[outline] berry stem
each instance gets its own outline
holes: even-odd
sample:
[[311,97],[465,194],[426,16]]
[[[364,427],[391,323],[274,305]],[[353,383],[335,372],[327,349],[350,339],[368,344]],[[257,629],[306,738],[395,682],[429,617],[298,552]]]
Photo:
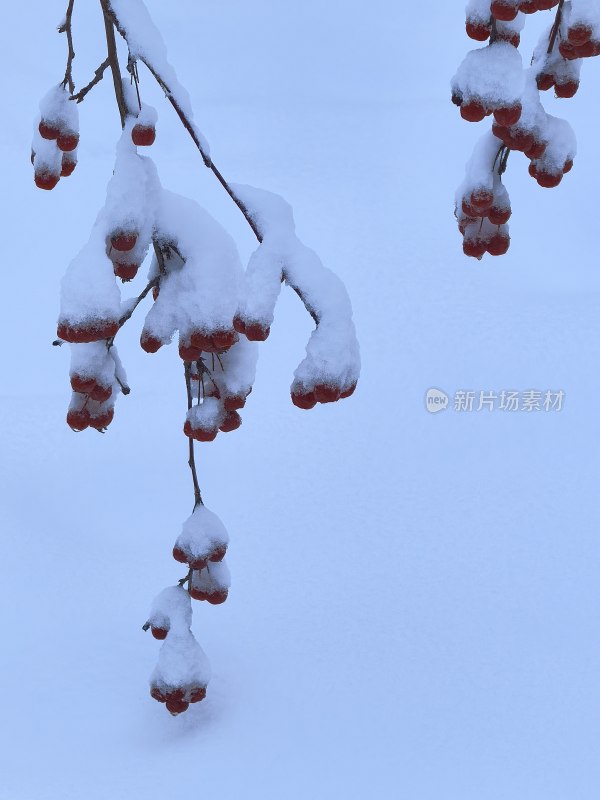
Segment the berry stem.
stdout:
[[547,52],[549,54],[551,53],[554,47],[555,43],[560,27],[562,16],[562,12],[564,0],[560,0],[557,9],[554,23],[551,30]]
[[[194,509],[203,504],[198,479],[195,459],[194,440],[189,436],[189,458],[188,463],[192,476],[194,491],[194,496],[195,500]],[[191,386],[191,363],[186,361],[184,364],[184,371],[187,395],[187,405],[189,411],[192,407],[193,401]]]

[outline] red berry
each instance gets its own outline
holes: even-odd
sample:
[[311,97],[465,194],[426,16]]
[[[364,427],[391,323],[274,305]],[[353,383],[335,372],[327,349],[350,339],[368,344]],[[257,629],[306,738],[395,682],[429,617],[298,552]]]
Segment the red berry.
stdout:
[[538,170],[535,177],[539,185],[544,188],[553,188],[559,185],[563,176],[562,172],[557,174]]
[[113,268],[115,276],[120,278],[123,282],[127,282],[131,280],[136,276],[139,266],[138,264],[117,263],[113,263]]
[[546,149],[546,143],[541,141],[534,141],[532,145],[525,153],[528,158],[533,160],[541,158],[544,153]]
[[208,596],[205,592],[197,588],[192,585],[190,592],[190,597],[195,600],[202,601],[207,601]]
[[91,392],[91,398],[96,401],[102,403],[107,401],[111,397],[112,393],[112,386],[104,386],[100,384],[95,383],[94,387]]
[[511,21],[515,19],[519,9],[519,5],[511,2],[508,0],[492,0],[491,7],[491,13],[497,20],[504,21]]
[[239,395],[234,396],[229,396],[225,398],[224,402],[224,406],[225,410],[229,412],[238,410],[244,407],[246,402],[246,397]]
[[167,697],[158,687],[154,686],[151,689],[150,693],[153,698],[159,702],[166,703]]
[[353,383],[346,389],[340,394],[340,399],[344,399],[348,398],[353,395],[356,389],[357,384]]
[[206,598],[209,603],[215,605],[224,603],[227,599],[228,595],[228,590],[226,589],[214,591],[208,594]]
[[90,417],[90,426],[100,431],[106,428],[110,425],[113,420],[114,416],[114,409],[110,408],[102,414],[96,417]]
[[592,28],[582,23],[579,23],[568,29],[567,36],[570,43],[576,46],[583,45],[591,39],[593,33]]
[[176,545],[173,549],[173,555],[174,559],[180,563],[187,564],[188,562],[188,556],[181,548]]
[[163,640],[167,638],[168,632],[167,628],[151,626],[151,631],[154,638],[158,640]]
[[467,103],[463,103],[460,108],[460,113],[463,119],[472,122],[478,122],[484,119],[486,115],[486,109],[481,103],[475,100],[473,100]]
[[244,333],[250,341],[264,341],[268,338],[270,331],[270,326],[265,326],[258,322],[254,322],[246,324]]
[[453,104],[459,107],[462,105],[463,99],[462,94],[456,91],[454,91],[451,96],[451,100]]
[[38,172],[36,171],[34,175],[35,184],[38,188],[46,190],[52,190],[58,184],[60,176],[49,172]]
[[71,386],[74,392],[85,394],[91,394],[97,384],[94,378],[85,378],[76,374],[70,377]]
[[479,21],[466,20],[466,32],[469,37],[477,41],[484,41],[488,39],[490,35],[490,30],[489,25]]
[[191,689],[189,703],[195,703],[200,702],[205,699],[206,695],[206,687],[204,686],[202,687],[195,687]]
[[522,111],[522,107],[520,103],[517,103],[512,106],[494,110],[494,116],[499,125],[506,127],[512,126],[517,123],[521,116]]
[[570,159],[565,162],[565,163],[563,167],[563,174],[569,173],[573,166],[573,161],[574,160]]
[[539,10],[537,4],[537,0],[521,0],[519,8],[520,11],[526,14],[532,14]]
[[131,250],[134,248],[137,241],[137,233],[120,232],[112,236],[111,243],[113,248],[121,252],[126,252]]
[[479,189],[472,192],[469,198],[469,205],[477,212],[477,216],[483,216],[482,212],[486,212],[493,204],[493,193],[485,189]]
[[66,177],[70,176],[73,172],[77,164],[77,160],[65,154],[64,154],[62,158],[61,171],[61,177]]
[[499,207],[493,206],[488,213],[488,217],[491,223],[495,225],[502,225],[507,223],[511,215],[511,207]]
[[55,126],[43,120],[39,124],[39,132],[42,138],[49,140],[57,139],[60,133],[59,129]]
[[233,325],[235,330],[239,333],[245,333],[246,326],[244,320],[240,316],[236,315],[233,320]]
[[572,60],[580,57],[575,48],[573,44],[565,40],[562,40],[559,45],[559,52],[561,56],[567,60]]
[[133,143],[137,146],[150,146],[154,143],[156,136],[156,132],[154,126],[145,126],[137,124],[133,127],[131,135]]
[[168,694],[166,702],[166,707],[169,712],[174,716],[184,712],[188,709],[189,705],[187,701],[176,698]]
[[340,388],[334,385],[322,384],[317,384],[313,390],[314,396],[318,403],[325,403],[336,402],[340,396]]
[[533,160],[529,165],[528,170],[530,176],[534,178],[537,178],[537,168],[536,164]]
[[89,427],[90,423],[90,417],[87,409],[83,408],[79,410],[70,410],[68,411],[66,420],[68,425],[75,431],[82,431]]
[[550,74],[542,72],[536,76],[536,80],[537,86],[540,91],[546,91],[553,87],[555,82],[554,77]]
[[213,350],[220,352],[229,349],[237,342],[239,337],[235,330],[220,330],[211,335],[211,346]]
[[576,93],[579,87],[579,81],[571,80],[563,83],[556,83],[555,88],[555,93],[556,97],[563,98],[569,98],[573,97]]
[[497,232],[491,238],[487,245],[487,250],[490,255],[495,256],[503,255],[509,250],[510,238],[507,233]]
[[218,562],[222,561],[226,554],[227,550],[227,545],[223,544],[215,548],[210,554],[209,559],[212,562]]
[[148,353],[155,353],[159,350],[163,343],[155,337],[147,333],[142,332],[140,343],[143,350]]
[[235,409],[228,412],[224,420],[219,429],[223,432],[231,432],[237,429],[241,426],[242,420],[240,416]]
[[57,144],[59,149],[64,152],[70,152],[76,149],[79,141],[79,136],[74,133],[61,133],[57,138]]
[[202,350],[190,344],[187,344],[180,342],[179,347],[179,354],[182,360],[189,362],[201,360],[200,359],[202,355]]
[[317,402],[313,392],[307,392],[300,390],[292,390],[291,395],[293,404],[299,408],[307,410],[314,408]]
[[194,570],[199,571],[207,567],[207,558],[197,557],[189,557],[188,562],[189,566]]
[[473,257],[479,259],[481,259],[486,250],[486,245],[483,240],[470,238],[465,238],[463,241],[463,251],[466,256]]

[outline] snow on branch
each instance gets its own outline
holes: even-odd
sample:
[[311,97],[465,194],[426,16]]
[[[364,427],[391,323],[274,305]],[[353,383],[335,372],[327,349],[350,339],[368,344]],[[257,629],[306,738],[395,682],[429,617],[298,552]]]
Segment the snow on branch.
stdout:
[[285,281],[297,293],[316,324],[306,349],[306,356],[295,372],[291,391],[294,403],[303,408],[311,408],[318,402],[330,402],[353,394],[360,372],[360,354],[352,317],[351,303],[343,283],[332,271],[324,267],[317,254],[302,243],[296,235],[292,207],[284,200],[275,194],[236,183],[234,190],[248,209],[261,236],[262,242],[251,258],[246,275],[243,295],[235,322],[237,328],[253,338],[254,333],[262,330],[265,335],[255,337],[265,339],[273,319],[273,311],[281,282]]

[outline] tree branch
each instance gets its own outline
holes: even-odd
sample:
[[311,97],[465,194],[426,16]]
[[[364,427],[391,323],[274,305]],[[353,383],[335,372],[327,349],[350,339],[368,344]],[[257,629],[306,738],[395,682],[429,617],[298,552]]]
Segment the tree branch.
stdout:
[[121,127],[124,127],[127,114],[127,108],[124,96],[122,82],[122,78],[119,65],[114,28],[113,17],[109,8],[107,0],[100,0],[104,17],[106,37],[108,53],[108,59],[112,73],[116,99],[121,120]]
[[70,94],[73,94],[75,88],[72,76],[72,63],[75,56],[72,34],[72,15],[75,0],[69,0],[68,7],[65,16],[65,20],[58,29],[59,33],[66,33],[67,37],[68,49],[67,63],[64,78],[62,84],[65,88],[68,86]]
[[75,94],[71,95],[70,99],[77,103],[81,103],[90,90],[102,80],[105,71],[110,63],[110,59],[108,58],[95,70],[94,77],[85,87]]

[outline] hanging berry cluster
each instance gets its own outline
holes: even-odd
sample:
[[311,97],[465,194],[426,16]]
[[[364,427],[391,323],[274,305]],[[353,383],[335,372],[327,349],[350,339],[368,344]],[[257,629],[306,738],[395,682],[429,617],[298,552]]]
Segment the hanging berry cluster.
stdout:
[[[75,432],[90,428],[104,432],[113,421],[116,399],[131,392],[114,340],[146,297],[153,298],[139,336],[142,350],[153,354],[177,337],[187,396],[187,411],[182,427],[187,440],[194,493],[193,509],[173,547],[173,558],[188,570],[177,586],[167,588],[156,597],[145,629],[163,642],[150,687],[152,696],[175,716],[205,697],[210,674],[207,660],[192,632],[191,599],[219,606],[227,599],[231,581],[226,559],[229,537],[221,520],[204,506],[197,474],[195,442],[212,442],[219,432],[228,433],[241,427],[241,413],[254,383],[258,344],[269,336],[276,302],[283,283],[293,287],[315,322],[304,360],[296,369],[291,389],[292,403],[305,409],[351,396],[356,386],[361,366],[350,301],[343,285],[296,236],[292,210],[284,200],[268,192],[226,182],[212,161],[208,144],[195,123],[189,99],[168,60],[164,43],[142,0],[101,0],[108,54],[90,82],[76,94],[72,74],[73,58],[72,19],[74,0],[70,0],[61,31],[67,34],[69,50],[65,79],[41,101],[33,142],[35,185],[50,190],[75,162],[78,140],[77,107],[110,67],[122,128],[105,202],[94,223],[87,243],[70,264],[62,282],[57,344],[69,343],[71,354],[70,379],[72,394],[66,421]],[[142,101],[137,62],[144,63],[196,144],[205,166],[213,172],[243,214],[259,243],[244,271],[234,241],[221,225],[194,201],[164,189],[152,159],[137,150],[154,144],[158,117],[156,110]],[[123,300],[120,287],[136,279],[145,261],[149,261],[146,283],[138,295]],[[121,75],[115,30],[123,37],[129,76]]]
[[[576,152],[576,139],[569,122],[546,113],[539,93],[553,88],[557,98],[572,98],[579,87],[581,59],[600,55],[600,4],[595,0],[469,0],[466,10],[466,32],[469,37],[480,42],[490,41],[486,46],[469,52],[452,80],[452,102],[458,106],[463,119],[476,123],[493,114],[492,130],[482,137],[467,165],[465,177],[456,194],[455,214],[463,241],[463,252],[480,260],[486,252],[496,256],[506,253],[510,244],[508,221],[511,215],[510,197],[502,181],[510,151],[522,151],[529,161],[528,172],[542,188],[555,188],[571,169]],[[529,67],[524,68],[519,50],[520,34],[528,15],[555,8],[553,22],[541,35]]]

